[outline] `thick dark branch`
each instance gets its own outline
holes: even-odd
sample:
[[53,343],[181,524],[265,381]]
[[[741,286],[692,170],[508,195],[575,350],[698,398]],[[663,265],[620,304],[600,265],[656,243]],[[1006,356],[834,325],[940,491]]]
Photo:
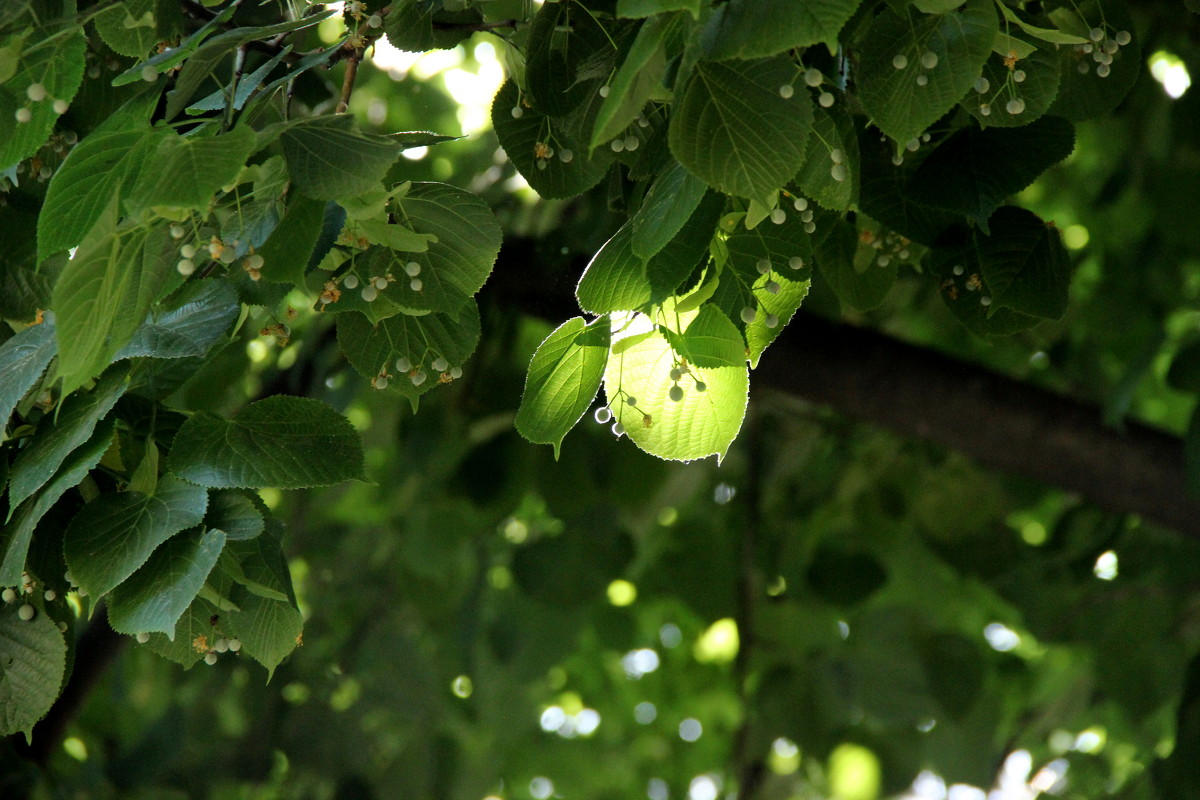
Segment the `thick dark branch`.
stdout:
[[[1190,536],[1200,537],[1200,502],[1186,493],[1182,442],[1176,437],[1134,422],[1120,432],[1104,425],[1100,407],[1065,397],[872,331],[799,314],[764,356],[751,381],[755,393],[779,389],[814,403],[827,405],[844,414],[959,451],[985,465],[1077,493],[1108,511],[1137,514]],[[527,240],[507,241],[490,288],[507,307],[559,320],[580,314],[572,296],[573,278],[550,279],[536,274],[537,245]]]

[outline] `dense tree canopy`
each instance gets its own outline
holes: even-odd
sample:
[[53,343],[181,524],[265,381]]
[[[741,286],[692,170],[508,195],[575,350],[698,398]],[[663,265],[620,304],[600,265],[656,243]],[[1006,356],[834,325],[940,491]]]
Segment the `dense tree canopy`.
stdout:
[[1042,795],[1173,800],[1200,792],[1200,317],[1200,251],[1194,241],[1200,198],[1200,92],[1187,90],[1200,56],[1200,6],[1128,0],[308,0],[13,0],[0,5],[0,747],[0,797],[780,799],[1026,800]]

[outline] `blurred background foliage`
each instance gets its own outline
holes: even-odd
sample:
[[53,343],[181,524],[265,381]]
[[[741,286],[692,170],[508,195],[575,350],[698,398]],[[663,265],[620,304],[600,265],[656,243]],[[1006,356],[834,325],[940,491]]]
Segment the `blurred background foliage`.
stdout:
[[[1200,646],[1200,543],[1129,516],[1101,512],[1063,491],[985,470],[961,456],[778,394],[759,393],[725,463],[663,464],[614,439],[604,426],[584,425],[565,440],[561,459],[520,439],[511,427],[530,355],[558,320],[526,316],[483,289],[483,341],[462,379],[423,400],[419,413],[368,389],[339,356],[326,323],[299,297],[290,343],[257,334],[266,318],[193,385],[196,402],[228,414],[268,387],[318,397],[344,409],[365,437],[370,482],[305,493],[263,492],[289,528],[286,542],[306,623],[303,646],[266,683],[264,670],[233,658],[185,671],[132,644],[106,672],[41,776],[4,745],[0,796],[182,798],[628,798],[713,800],[741,787],[741,797],[859,800],[887,797],[1024,800],[1044,792],[1070,798],[1182,798],[1200,792],[1200,671],[1193,665]],[[1058,225],[1075,259],[1070,309],[1065,319],[992,343],[973,337],[949,314],[928,277],[904,273],[881,307],[865,313],[843,308],[817,272],[805,312],[841,318],[1103,406],[1112,425],[1136,418],[1200,444],[1191,417],[1200,385],[1200,228],[1200,91],[1183,85],[1189,70],[1200,75],[1200,23],[1173,2],[1143,2],[1133,8],[1148,67],[1115,115],[1079,127],[1077,151],[1022,194],[1020,202]],[[395,178],[445,181],[481,194],[496,211],[510,239],[533,239],[540,272],[568,297],[579,267],[619,225],[605,184],[573,201],[540,201],[509,166],[488,124],[491,97],[506,75],[503,39],[483,32],[451,49],[411,55],[380,45],[361,70],[350,108],[367,130],[430,130],[464,137],[428,150],[406,151]],[[295,100],[316,107],[335,101],[342,67],[307,73]],[[485,3],[489,20],[519,16],[522,0]],[[315,35],[336,42],[340,23],[331,19]]]

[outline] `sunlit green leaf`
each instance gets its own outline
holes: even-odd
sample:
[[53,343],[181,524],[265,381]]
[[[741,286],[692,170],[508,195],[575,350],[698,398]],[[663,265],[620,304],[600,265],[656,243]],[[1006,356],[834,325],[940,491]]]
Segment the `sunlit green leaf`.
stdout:
[[532,442],[552,444],[557,452],[565,435],[576,425],[593,401],[599,388],[608,358],[609,328],[605,319],[589,326],[583,318],[577,317],[562,324],[540,344],[531,361],[524,391],[515,422],[518,432]]

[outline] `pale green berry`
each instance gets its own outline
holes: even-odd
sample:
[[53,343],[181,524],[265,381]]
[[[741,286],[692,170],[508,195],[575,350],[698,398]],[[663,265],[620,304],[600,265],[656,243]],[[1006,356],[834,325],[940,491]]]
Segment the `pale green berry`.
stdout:
[[623,152],[625,148],[625,144],[623,139],[619,138],[610,141],[610,147],[613,151],[618,153]]
[[784,223],[786,220],[786,212],[781,208],[777,207],[771,211],[770,216],[771,222],[777,225]]
[[218,660],[218,655],[214,652],[209,652],[204,656],[204,661],[207,665],[211,666],[216,664]]
[[260,254],[252,254],[246,258],[246,264],[247,268],[257,270],[262,268],[265,263],[265,259]]
[[794,87],[789,84],[783,84],[779,86],[778,91],[779,95],[784,99],[791,99],[794,95]]
[[16,592],[11,588],[5,588],[1,594],[0,592],[0,599],[2,599],[4,603],[11,603],[15,601],[17,597]]
[[675,402],[678,402],[682,400],[684,395],[684,390],[679,385],[673,385],[668,392],[668,398]]
[[1091,28],[1089,35],[1093,42],[1101,42],[1104,38],[1104,31],[1100,28]]
[[793,202],[794,208],[798,211],[804,211],[808,206],[808,202],[806,198],[802,197],[796,197]]
[[781,285],[775,281],[768,281],[765,287],[766,291],[771,294],[775,295],[779,293],[781,289]]
[[669,373],[670,380],[677,382],[682,378],[683,372],[678,368],[672,368]]
[[848,176],[848,172],[846,166],[843,164],[839,163],[833,165],[830,171],[832,179],[838,182],[844,182]]
[[45,99],[47,95],[47,91],[44,85],[40,83],[31,83],[26,90],[26,94],[29,99],[34,102],[39,102]]
[[1025,81],[1027,77],[1027,73],[1021,69],[1017,69],[1013,71],[1012,75],[1014,82],[1020,83]]
[[144,644],[148,642],[150,638],[150,634],[147,632],[139,632],[136,636],[136,641],[140,644]]
[[594,415],[595,421],[600,424],[607,424],[612,418],[611,410],[607,407],[600,407],[595,410]]
[[764,320],[765,326],[769,329],[773,329],[777,327],[779,323],[779,319],[777,315],[773,314],[767,314]]
[[378,296],[378,291],[374,285],[366,285],[361,292],[361,296],[364,301],[370,303],[375,301]]
[[830,108],[834,103],[835,99],[833,94],[827,91],[824,91],[819,95],[818,100],[819,105],[824,108]]
[[374,388],[381,391],[386,389],[389,384],[389,377],[386,375],[378,375],[373,382]]
[[192,244],[185,244],[180,247],[180,254],[183,258],[190,259],[196,255],[198,249]]
[[461,378],[463,372],[460,367],[455,366],[450,368],[449,374],[452,379],[456,379]]
[[218,653],[223,653],[228,651],[228,639],[221,637],[214,641],[213,650]]
[[[982,116],[989,116],[991,112],[990,104],[981,104],[979,111]],[[1082,65],[1086,67],[1086,64]]]
[[564,163],[569,163],[573,160],[574,154],[570,149],[564,148],[558,152],[560,160]]
[[814,212],[812,209],[808,209],[801,213],[801,221],[807,223],[812,221],[814,217]]
[[702,381],[697,381],[695,385],[695,391],[702,393],[706,391],[707,387],[706,383]]
[[158,74],[157,70],[152,66],[145,66],[141,72],[141,77],[144,82],[153,82],[157,80]]
[[376,276],[371,279],[371,283],[377,290],[381,291],[387,288],[388,282],[385,276]]
[[346,289],[353,290],[359,286],[359,279],[357,275],[353,273],[349,273],[344,276],[342,283]]
[[816,226],[814,222],[807,222],[804,227],[805,232],[811,234],[815,232]]
[[992,298],[988,296],[982,296],[980,301],[981,305],[985,307],[990,306],[992,302]]
[[900,70],[907,68],[908,61],[907,57],[902,53],[897,53],[892,60],[892,64],[895,69]]
[[1090,65],[1085,61],[1081,61],[1077,63],[1077,71],[1081,74],[1087,74],[1090,70]]
[[1118,45],[1123,46],[1130,44],[1132,37],[1130,32],[1125,30],[1116,33],[1115,40]]
[[952,273],[957,276],[960,276],[964,274],[965,270],[963,265],[954,265],[952,269]]
[[524,112],[522,108],[518,105],[511,108],[511,116],[515,119],[519,119],[523,116]]
[[938,55],[932,51],[927,51],[921,55],[921,63],[924,68],[929,69],[934,69],[937,65],[939,61]]
[[624,139],[624,147],[626,151],[636,151],[640,145],[640,141],[635,135],[631,134]]
[[230,651],[235,653],[241,650],[242,644],[239,638],[231,638],[228,643]]
[[808,68],[805,72],[804,79],[807,86],[812,87],[818,87],[823,81],[823,75],[817,68]]
[[449,365],[448,361],[443,357],[437,357],[432,363],[432,369],[436,372],[440,373],[446,371]]
[[29,621],[33,619],[35,615],[35,610],[33,606],[27,603],[21,606],[18,611],[18,617],[23,621]]
[[417,278],[413,278],[409,284],[411,290],[415,292],[420,292],[423,288],[423,283],[421,279]]
[[830,159],[835,164],[840,164],[844,162],[844,151],[839,148],[833,148],[830,153]]
[[418,387],[426,381],[427,375],[422,371],[419,370],[411,376],[410,379],[413,385]]
[[757,261],[756,265],[756,269],[759,274],[768,274],[771,270],[771,262],[766,257]]
[[989,79],[981,75],[974,84],[974,88],[976,92],[982,94],[987,92],[990,86]]
[[757,310],[751,307],[744,307],[740,313],[740,317],[744,323],[749,324],[753,323],[757,317]]
[[618,421],[613,424],[611,428],[612,433],[616,436],[619,437],[625,434],[625,427]]
[[404,269],[407,275],[411,277],[416,277],[421,273],[422,269],[421,265],[417,262],[411,261],[405,265]]
[[789,259],[789,267],[794,270],[802,269],[804,265],[804,261],[802,257],[798,256],[794,256]]
[[58,594],[52,589],[47,589],[44,593],[44,598],[47,602],[51,602],[55,600]]
[[412,366],[411,361],[405,357],[401,357],[396,360],[395,365],[398,372],[405,373],[411,370]]
[[598,90],[599,94],[602,98],[607,98],[611,92],[610,86],[606,85],[602,85]]
[[27,108],[22,107],[17,109],[14,113],[14,117],[18,123],[28,123],[32,118],[32,112]]
[[382,19],[380,15],[374,14],[369,16],[366,22],[367,26],[374,29],[381,27],[382,23]]
[[1107,77],[1111,72],[1111,67],[1106,64],[1102,64],[1097,67],[1096,72],[1097,76],[1103,78]]
[[632,406],[636,405],[637,401],[636,397],[632,395],[627,395],[625,401],[628,405]]
[[1025,101],[1020,98],[1013,98],[1007,102],[1005,108],[1008,113],[1014,115],[1019,115],[1025,110]]
[[179,274],[185,277],[192,275],[195,271],[195,263],[190,259],[184,258],[177,263],[176,268]]
[[546,160],[538,158],[535,162],[536,168],[543,171],[548,168],[548,164]]

